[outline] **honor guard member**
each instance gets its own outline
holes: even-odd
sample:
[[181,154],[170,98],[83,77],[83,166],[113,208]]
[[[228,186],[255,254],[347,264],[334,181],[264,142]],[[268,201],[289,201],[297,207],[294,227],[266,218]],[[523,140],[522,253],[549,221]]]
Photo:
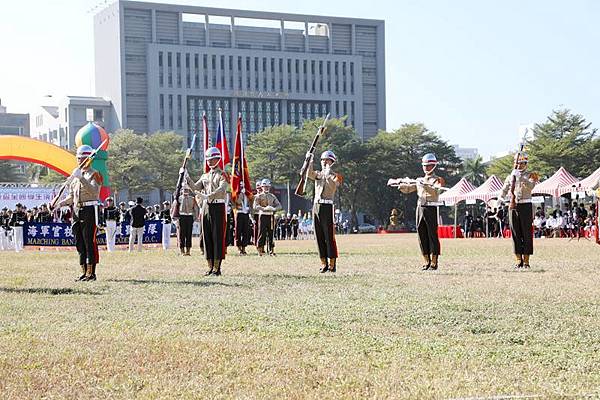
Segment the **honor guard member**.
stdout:
[[143,200],[141,197],[137,197],[136,201],[136,205],[130,210],[131,217],[131,223],[129,241],[129,246],[128,251],[131,252],[133,251],[135,242],[137,238],[138,252],[141,252],[143,248],[143,235],[145,227],[145,222],[147,214],[147,208],[143,208]]
[[164,250],[168,250],[170,246],[171,232],[171,227],[172,221],[170,205],[170,201],[163,201],[163,208],[159,214],[159,218],[162,223],[162,246]]
[[17,202],[15,211],[12,214],[9,224],[12,230],[13,242],[14,248],[17,253],[23,250],[23,236],[24,226],[27,222],[27,217],[26,213],[23,209],[23,205]]
[[105,206],[103,210],[103,218],[105,225],[106,243],[107,249],[110,253],[115,250],[115,245],[117,229],[117,224],[119,224],[120,218],[120,211],[114,205],[114,200],[111,196],[105,199]]
[[236,210],[235,221],[235,243],[239,251],[240,255],[247,255],[246,248],[250,243],[250,209],[249,205],[250,199],[248,199],[245,193],[240,193],[237,198],[235,206]]
[[338,256],[338,252],[335,237],[334,208],[334,197],[337,189],[341,184],[343,180],[341,175],[330,170],[332,166],[336,161],[336,156],[332,151],[328,150],[322,153],[321,158],[321,171],[315,171],[313,168],[313,154],[307,155],[311,157],[307,174],[308,178],[315,181],[313,212],[314,229],[318,247],[321,264],[320,272],[324,273],[328,271],[336,272],[336,265]]
[[191,188],[196,192],[197,201],[202,204],[200,214],[202,229],[202,236],[204,247],[205,256],[207,260],[208,270],[205,275],[221,275],[221,265],[226,253],[226,230],[227,220],[226,209],[228,180],[225,173],[219,168],[219,162],[221,158],[221,154],[219,149],[215,147],[209,147],[205,153],[205,158],[209,166],[210,170],[202,175],[198,181],[194,183],[186,173],[186,179]]
[[416,223],[420,246],[424,261],[423,270],[437,270],[440,251],[440,244],[438,234],[438,230],[437,207],[442,204],[439,201],[440,189],[444,184],[444,179],[435,175],[434,171],[438,163],[436,156],[432,153],[428,153],[422,157],[422,166],[425,176],[410,183],[401,183],[397,186],[401,192],[406,194],[416,191],[418,197],[416,211]]
[[267,245],[269,255],[275,255],[274,250],[274,213],[283,208],[275,195],[270,193],[271,183],[269,179],[263,179],[261,182],[261,193],[254,197],[254,209],[258,215],[257,226],[258,224],[257,235],[258,233],[257,246],[258,252],[260,256],[265,255],[265,245]]
[[51,213],[50,213],[46,204],[42,204],[35,218],[35,222],[42,223],[52,223],[53,221]]
[[69,196],[57,203],[57,207],[72,205],[73,209],[73,217],[72,231],[75,237],[76,248],[79,254],[79,261],[83,273],[78,280],[83,281],[96,281],[96,266],[99,261],[99,255],[96,237],[98,218],[98,200],[102,183],[102,175],[90,167],[90,162],[83,162],[92,154],[93,150],[89,145],[82,145],[77,150],[77,157],[78,165],[84,165],[74,169],[72,175],[73,179],[69,186]]
[[532,228],[533,220],[532,191],[539,179],[538,174],[527,171],[528,157],[526,153],[518,153],[515,158],[515,165],[516,167],[506,179],[499,198],[505,200],[513,195],[511,191],[513,179],[515,183],[514,188],[514,208],[509,206],[509,222],[516,261],[515,268],[530,268],[529,260],[532,253],[533,255],[533,232]]
[[198,206],[192,190],[188,184],[184,182],[178,202],[179,202],[179,216],[177,225],[178,231],[178,236],[180,252],[181,256],[190,256],[191,254],[193,226],[198,214]]
[[[254,207],[254,201],[252,201],[252,205],[253,225],[253,236],[254,246],[258,248],[258,229],[259,215],[258,211]],[[256,195],[254,196],[254,200],[262,191],[262,180],[257,180],[255,185],[256,191]]]
[[8,215],[8,208],[4,207],[0,213],[0,251],[9,249],[9,244],[7,232],[9,231],[8,226],[10,218]]

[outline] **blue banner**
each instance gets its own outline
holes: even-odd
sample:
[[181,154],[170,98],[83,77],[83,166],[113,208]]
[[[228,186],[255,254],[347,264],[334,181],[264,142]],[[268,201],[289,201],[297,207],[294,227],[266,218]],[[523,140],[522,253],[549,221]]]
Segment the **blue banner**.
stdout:
[[[60,223],[29,223],[24,225],[23,233],[25,246],[75,246],[75,238],[70,224]],[[144,227],[143,244],[157,244],[162,242],[162,231],[163,225],[161,221],[146,221]],[[129,236],[130,226],[121,224],[116,226],[116,237],[115,244],[129,244]],[[97,238],[98,245],[106,245],[106,237],[103,229],[98,229]]]

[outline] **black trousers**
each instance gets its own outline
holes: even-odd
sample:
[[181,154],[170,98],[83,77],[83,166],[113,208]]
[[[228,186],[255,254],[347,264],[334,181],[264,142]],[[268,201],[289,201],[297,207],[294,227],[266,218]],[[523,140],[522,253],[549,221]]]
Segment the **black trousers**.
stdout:
[[85,206],[75,213],[73,217],[72,231],[75,238],[76,248],[78,252],[80,265],[87,264],[97,264],[99,261],[99,257],[98,246],[96,238],[97,227],[96,222],[96,214],[97,210],[96,206]]
[[263,214],[259,216],[258,229],[258,236],[257,245],[260,247],[267,245],[269,246],[269,250],[274,250],[274,245],[273,216]]
[[532,229],[533,217],[533,207],[531,203],[517,203],[515,209],[510,210],[509,220],[513,242],[514,252],[516,254],[522,254],[529,255],[533,254],[533,233]]
[[421,251],[423,255],[441,255],[438,231],[437,207],[433,206],[419,206],[418,204],[416,211],[417,215],[416,216],[417,229]]
[[225,259],[226,247],[226,226],[227,222],[226,213],[226,208],[224,203],[218,204],[209,204],[203,209],[202,220],[202,234],[206,260],[221,260]]
[[320,204],[318,203],[313,205],[313,216],[315,237],[316,237],[320,258],[337,258],[338,256],[337,246],[335,238],[334,209],[332,204]]
[[235,227],[235,241],[236,245],[242,247],[246,247],[250,242],[250,219],[248,214],[244,213],[238,212],[236,216]]
[[194,219],[192,215],[180,215],[179,220],[179,245],[180,249],[188,248],[192,248],[192,234]]

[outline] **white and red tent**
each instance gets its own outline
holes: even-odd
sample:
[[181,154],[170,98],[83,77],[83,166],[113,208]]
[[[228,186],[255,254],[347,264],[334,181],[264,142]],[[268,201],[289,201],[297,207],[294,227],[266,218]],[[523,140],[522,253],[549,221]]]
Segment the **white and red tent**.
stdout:
[[597,189],[600,185],[600,168],[598,168],[589,176],[583,179],[576,184],[576,191],[593,191]]
[[564,194],[574,191],[579,179],[576,178],[563,167],[561,167],[551,177],[537,184],[532,191],[533,194],[544,194],[552,196],[556,198]]
[[495,175],[491,175],[484,183],[472,191],[462,196],[461,200],[481,200],[487,203],[490,200],[498,197],[503,186],[503,182],[497,177]]
[[476,189],[475,186],[463,177],[459,181],[458,183],[448,190],[439,196],[439,200],[443,201],[449,205],[454,204],[463,200],[463,196],[468,193]]

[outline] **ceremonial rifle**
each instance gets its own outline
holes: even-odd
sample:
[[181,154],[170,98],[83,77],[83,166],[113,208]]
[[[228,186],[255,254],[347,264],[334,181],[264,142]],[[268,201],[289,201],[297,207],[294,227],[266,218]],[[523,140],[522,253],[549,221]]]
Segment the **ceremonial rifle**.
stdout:
[[423,180],[419,179],[401,178],[397,178],[399,179],[389,179],[387,183],[388,186],[393,187],[398,187],[402,184],[415,185],[419,184],[437,189],[444,191],[451,189],[443,186],[436,186],[438,185],[423,182]]
[[196,138],[197,136],[197,132],[194,133],[190,147],[186,150],[186,154],[183,161],[178,178],[174,195],[173,202],[171,210],[171,218],[179,218],[180,214],[180,207],[179,198],[181,194],[181,190],[185,179],[186,168],[192,152],[195,145]]
[[[60,189],[58,193],[49,205],[49,209],[53,212],[56,204],[62,196],[65,190],[71,182],[74,177],[72,173],[63,184]],[[100,150],[108,141],[106,138],[96,149],[81,162],[79,163],[77,168],[80,169],[89,164],[93,161],[97,154]]]
[[304,195],[307,178],[307,174],[310,163],[320,136],[324,133],[326,129],[326,125],[330,116],[329,112],[324,120],[322,124],[319,128],[312,142],[306,157],[302,166],[300,173],[300,180],[294,193],[299,196],[303,196]]

